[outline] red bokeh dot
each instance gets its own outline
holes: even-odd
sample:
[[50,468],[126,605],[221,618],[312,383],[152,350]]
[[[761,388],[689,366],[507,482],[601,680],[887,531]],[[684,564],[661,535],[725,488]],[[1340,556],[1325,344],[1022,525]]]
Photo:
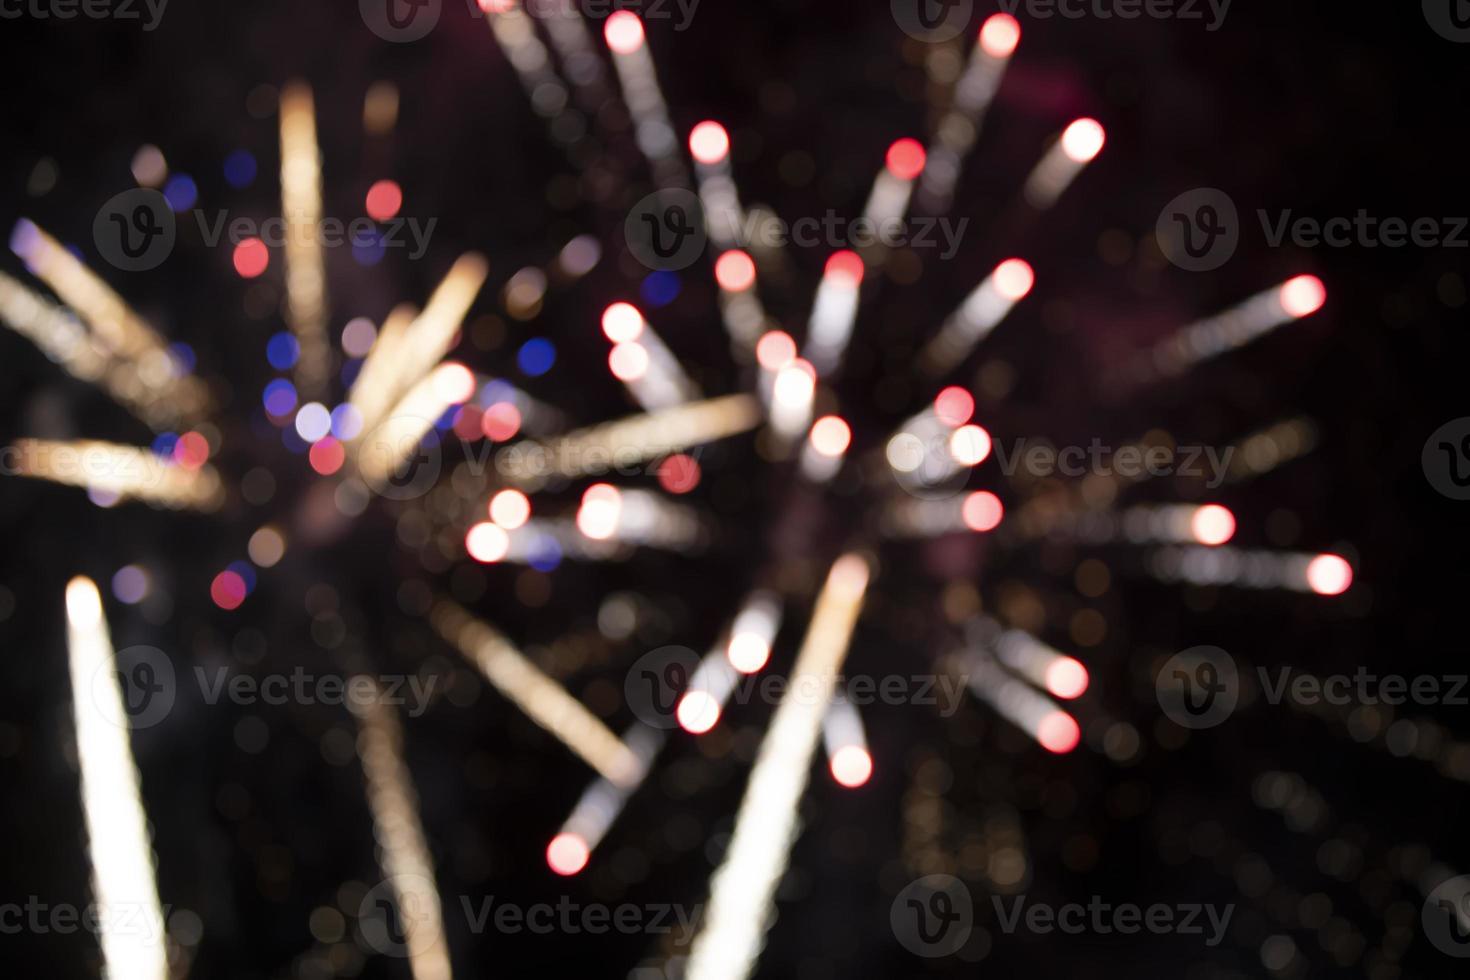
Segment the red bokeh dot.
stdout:
[[908,181],[917,178],[923,171],[926,161],[926,152],[919,142],[909,137],[897,141],[890,146],[886,158],[887,168],[892,174],[902,180]]
[[180,467],[189,470],[197,470],[203,466],[209,457],[209,446],[204,436],[197,432],[190,431],[180,436],[174,447],[173,453],[175,461]]
[[210,587],[211,600],[220,608],[229,611],[237,609],[243,602],[247,593],[247,587],[243,578],[235,571],[225,570],[215,576]]
[[934,404],[935,413],[942,422],[951,427],[958,427],[968,421],[973,415],[975,408],[974,397],[965,389],[958,386],[951,386],[942,390],[936,398]]
[[331,436],[327,436],[312,445],[309,451],[309,462],[313,470],[323,476],[329,476],[339,471],[345,462],[345,448],[341,442]]
[[397,216],[403,204],[403,193],[400,186],[392,180],[380,180],[372,185],[366,195],[365,204],[366,214],[377,221],[387,221]]
[[482,421],[482,430],[485,436],[493,441],[499,442],[511,439],[519,432],[522,422],[521,414],[514,404],[507,402],[500,402],[491,406],[485,411]]
[[722,254],[716,262],[715,273],[719,286],[729,292],[738,292],[746,290],[754,284],[756,276],[756,269],[753,261],[747,253],[739,250],[731,250]]
[[972,530],[978,532],[986,532],[992,530],[1000,524],[1004,513],[1003,505],[996,495],[987,491],[979,491],[968,495],[962,506],[962,518],[965,525]]
[[857,253],[849,250],[835,252],[827,261],[825,271],[827,277],[846,281],[848,285],[855,287],[861,284],[864,274],[864,263]]
[[242,278],[251,279],[258,277],[264,273],[268,267],[270,258],[268,248],[260,238],[248,238],[238,243],[234,249],[232,259],[235,270]]
[[658,471],[658,480],[663,489],[672,494],[683,494],[693,491],[698,485],[701,478],[701,468],[694,458],[685,454],[677,454],[667,457],[660,465]]
[[590,857],[590,851],[586,843],[579,835],[572,833],[560,833],[547,846],[546,857],[548,865],[555,873],[565,876],[575,875],[585,867]]
[[1038,741],[1047,750],[1056,754],[1065,754],[1071,752],[1080,741],[1080,729],[1076,721],[1065,712],[1055,711],[1044,717],[1039,723],[1036,735]]

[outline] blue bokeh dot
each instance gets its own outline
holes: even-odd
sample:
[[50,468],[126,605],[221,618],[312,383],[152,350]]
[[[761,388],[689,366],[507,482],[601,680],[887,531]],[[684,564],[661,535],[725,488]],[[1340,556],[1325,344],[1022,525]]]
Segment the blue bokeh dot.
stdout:
[[518,366],[522,373],[531,377],[539,377],[550,371],[556,361],[556,351],[554,345],[546,338],[532,338],[524,343],[520,348],[517,355]]

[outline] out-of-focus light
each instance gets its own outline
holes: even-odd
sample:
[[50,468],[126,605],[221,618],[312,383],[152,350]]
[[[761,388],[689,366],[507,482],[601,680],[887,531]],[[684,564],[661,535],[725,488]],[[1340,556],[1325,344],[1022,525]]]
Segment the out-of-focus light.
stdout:
[[524,525],[530,517],[531,505],[528,497],[518,490],[508,489],[499,492],[492,497],[488,510],[490,518],[494,523],[507,530],[513,530]]
[[257,163],[253,155],[244,150],[237,150],[232,152],[226,157],[223,167],[225,179],[233,189],[244,189],[254,182],[258,171]]
[[361,412],[353,405],[344,403],[334,408],[331,413],[331,434],[342,441],[349,441],[361,434],[363,423]]
[[926,448],[922,439],[912,432],[900,431],[890,438],[885,448],[885,456],[890,466],[898,473],[912,473],[922,465],[926,455]]
[[767,332],[761,336],[756,345],[757,360],[764,369],[774,372],[786,367],[796,359],[797,347],[793,338],[786,332],[777,330]]
[[621,516],[621,493],[608,483],[593,484],[585,491],[576,519],[578,528],[585,536],[594,540],[607,540],[615,534]]
[[265,272],[269,265],[270,258],[269,249],[260,238],[248,238],[236,244],[232,256],[232,260],[235,270],[242,278],[249,279],[257,278]]
[[297,434],[306,442],[313,443],[323,438],[330,432],[331,424],[330,411],[319,402],[309,402],[301,407],[297,413],[294,426]]
[[1353,571],[1351,565],[1341,556],[1330,554],[1323,554],[1315,558],[1309,563],[1306,573],[1308,585],[1317,594],[1331,596],[1342,594],[1351,586],[1353,579]]
[[731,638],[727,647],[727,659],[734,668],[744,674],[751,674],[757,672],[768,662],[771,652],[770,645],[761,637],[752,633],[736,633]]
[[1080,742],[1080,729],[1076,721],[1065,712],[1055,711],[1043,718],[1038,725],[1037,740],[1047,750],[1055,754],[1065,754],[1071,752]]
[[1089,673],[1081,662],[1072,657],[1062,657],[1055,660],[1047,666],[1045,673],[1045,686],[1053,696],[1066,700],[1070,700],[1080,697],[1088,688],[1090,680]]
[[676,707],[676,718],[681,727],[692,734],[703,734],[714,728],[721,716],[721,704],[709,691],[693,690],[684,694]]
[[248,593],[246,582],[238,572],[226,569],[215,576],[210,587],[210,595],[213,602],[220,608],[227,611],[233,611],[243,603]]
[[645,321],[638,309],[625,301],[611,304],[604,312],[601,323],[606,338],[616,344],[634,341],[642,334]]
[[810,438],[813,449],[818,453],[827,457],[839,457],[846,451],[851,442],[851,430],[847,423],[839,416],[832,415],[820,418],[812,426]]
[[192,178],[184,174],[178,174],[168,179],[163,188],[164,197],[172,210],[180,212],[192,209],[197,202],[198,194],[197,185]]
[[328,435],[313,444],[308,453],[309,464],[316,473],[323,476],[329,476],[339,471],[345,462],[345,449],[342,443]]
[[1003,505],[996,495],[988,491],[977,491],[967,497],[962,506],[962,518],[965,525],[972,530],[978,532],[988,532],[1000,524],[1004,514]]
[[166,179],[168,171],[167,163],[163,154],[155,145],[147,144],[137,150],[131,163],[131,171],[139,186],[156,188]]
[[619,54],[630,54],[642,47],[645,41],[644,28],[639,18],[631,12],[624,10],[612,14],[607,20],[604,28],[605,38],[610,49]]
[[1034,284],[1034,271],[1028,262],[1018,258],[1012,258],[1004,261],[997,266],[993,273],[997,290],[1005,298],[1014,301],[1018,301],[1028,295]]
[[886,156],[886,166],[890,173],[901,180],[912,181],[922,173],[926,163],[926,151],[918,141],[911,138],[903,138],[893,143],[888,150]]
[[1230,510],[1218,504],[1210,504],[1199,507],[1191,519],[1191,535],[1201,544],[1213,546],[1223,545],[1233,537],[1236,529],[1236,519]]
[[499,402],[487,408],[481,421],[482,430],[485,436],[494,442],[504,442],[510,440],[519,432],[522,422],[522,416],[518,408],[510,402]]
[[132,605],[142,601],[148,595],[150,582],[147,572],[138,565],[127,565],[117,571],[112,578],[112,590],[115,597],[125,604]]
[[579,835],[567,831],[557,835],[549,844],[546,851],[546,860],[551,870],[562,876],[571,876],[580,872],[589,863],[590,851],[586,843]]
[[403,204],[403,193],[401,187],[394,181],[385,179],[375,182],[368,191],[365,200],[365,210],[368,216],[379,222],[388,221],[397,216]]
[[1020,24],[1014,16],[1003,13],[997,13],[988,18],[983,24],[979,37],[979,44],[985,52],[993,57],[1000,58],[1009,57],[1015,50],[1019,43],[1021,32]]
[[841,785],[848,788],[857,788],[867,783],[873,773],[873,764],[871,756],[867,750],[857,745],[848,745],[837,750],[830,759],[830,770],[834,779]]
[[263,391],[263,405],[268,413],[279,418],[289,415],[295,408],[297,403],[297,393],[295,387],[290,381],[283,379],[275,379],[267,384]]
[[466,366],[457,362],[446,362],[436,368],[433,375],[432,382],[436,394],[451,404],[462,404],[473,398],[478,387],[474,373]]
[[635,342],[618,343],[609,353],[608,360],[609,367],[614,377],[623,382],[632,382],[643,378],[647,373],[650,361],[648,353],[642,345]]
[[523,343],[517,352],[517,364],[522,373],[530,377],[539,377],[549,372],[554,365],[556,358],[555,346],[546,338],[532,338]]
[[639,294],[646,304],[653,308],[659,308],[667,305],[677,298],[682,288],[682,282],[677,272],[663,270],[649,272],[640,285]]
[[844,282],[851,288],[855,288],[861,284],[865,272],[863,262],[856,252],[849,250],[845,250],[834,253],[828,260],[825,267],[825,277]]
[[295,365],[299,359],[300,349],[299,343],[295,336],[288,332],[282,331],[271,336],[266,345],[266,358],[273,368],[283,371],[289,369]]
[[286,544],[283,536],[274,526],[266,525],[256,530],[247,543],[247,554],[252,562],[262,568],[272,568],[285,556]]
[[704,121],[695,126],[690,135],[689,142],[690,151],[695,160],[706,165],[714,165],[727,157],[730,149],[730,140],[727,132],[723,126],[713,121]]
[[497,562],[504,558],[509,549],[509,537],[503,528],[491,522],[481,522],[470,528],[466,535],[465,543],[467,554],[477,562],[488,564]]
[[954,460],[964,466],[976,466],[988,458],[992,447],[991,437],[984,428],[974,424],[961,426],[952,433],[949,443],[949,451]]
[[209,457],[209,446],[207,441],[201,433],[191,431],[181,435],[174,446],[173,453],[175,462],[181,467],[191,471],[200,469],[207,461]]
[[676,454],[668,457],[659,465],[657,476],[660,486],[667,492],[677,495],[689,493],[698,486],[702,473],[697,460],[686,454]]
[[1300,318],[1308,316],[1316,312],[1326,303],[1326,287],[1319,278],[1309,275],[1303,275],[1294,278],[1282,285],[1280,292],[1280,302],[1285,312],[1292,317]]
[[957,386],[951,386],[942,390],[936,397],[934,403],[935,415],[944,423],[952,427],[961,426],[972,418],[975,408],[974,397],[964,388]]
[[378,331],[371,321],[361,316],[348,322],[343,328],[341,338],[343,349],[348,356],[355,358],[362,358],[367,356],[376,340]]
[[774,399],[784,405],[798,407],[810,403],[815,390],[815,372],[807,361],[797,359],[778,372],[773,388]]
[[1082,118],[1071,123],[1064,132],[1061,140],[1064,153],[1073,161],[1079,163],[1086,163],[1094,159],[1101,151],[1105,143],[1105,132],[1101,124],[1090,118]]
[[756,277],[756,267],[750,256],[742,250],[731,250],[723,253],[717,260],[715,266],[715,274],[717,282],[721,288],[729,292],[740,292],[748,289],[754,284]]

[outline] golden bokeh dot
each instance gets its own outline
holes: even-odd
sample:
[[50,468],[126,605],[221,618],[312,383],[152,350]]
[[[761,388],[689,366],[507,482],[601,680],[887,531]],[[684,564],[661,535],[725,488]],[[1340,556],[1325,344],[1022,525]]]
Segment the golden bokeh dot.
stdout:
[[1077,589],[1081,594],[1090,598],[1099,597],[1108,591],[1111,581],[1111,575],[1106,565],[1097,559],[1087,559],[1078,565],[1074,576]]

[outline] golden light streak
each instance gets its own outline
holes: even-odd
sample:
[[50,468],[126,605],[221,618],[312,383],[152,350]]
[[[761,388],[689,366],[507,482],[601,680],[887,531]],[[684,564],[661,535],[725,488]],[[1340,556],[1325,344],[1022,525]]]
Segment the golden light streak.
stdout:
[[206,512],[216,511],[224,501],[224,488],[218,472],[208,464],[192,470],[170,463],[148,449],[91,440],[60,441],[21,439],[0,451],[0,473],[36,478],[120,496],[171,509],[190,509]]
[[[127,377],[125,388],[130,392],[128,404],[137,401],[148,405],[143,420],[158,431],[201,420],[209,407],[208,391],[199,379],[180,371],[163,338],[99,277],[55,239],[28,220],[19,224],[12,240],[16,252],[35,275],[50,287],[61,301],[81,318],[103,350],[118,362],[113,368]],[[25,302],[13,293],[20,285],[9,279],[11,298],[4,304],[24,313]],[[41,344],[36,335],[16,325],[16,329]],[[55,318],[45,318],[54,333]]]
[[360,476],[370,487],[380,487],[397,474],[418,449],[424,437],[455,402],[446,394],[444,378],[461,370],[452,365],[442,365],[413,386],[392,409],[384,420],[362,436],[353,446]]
[[697,402],[632,417],[573,432],[553,442],[523,440],[503,449],[497,456],[497,469],[510,483],[529,486],[554,475],[569,478],[607,473],[614,466],[632,465],[754,429],[761,421],[760,403],[751,395],[738,394]]
[[714,875],[704,928],[693,942],[686,973],[687,980],[742,980],[751,974],[760,949],[775,890],[785,867],[796,832],[797,808],[808,780],[822,725],[863,601],[871,571],[866,558],[850,553],[836,560],[817,602],[791,677],[788,694],[777,709],[754,766],[725,859]]
[[140,794],[139,775],[132,752],[113,648],[96,584],[83,576],[70,580],[66,590],[69,662],[82,797],[92,868],[92,886],[101,922],[120,924],[115,928],[98,928],[106,978],[110,980],[167,980],[169,974],[163,913],[160,905],[146,817]]
[[423,311],[407,328],[400,343],[395,346],[393,362],[396,373],[394,395],[400,394],[426,376],[450,350],[466,315],[486,280],[489,270],[488,263],[483,256],[472,252],[461,256],[454,264],[431,296]]
[[354,679],[353,684],[372,684],[377,696],[349,701],[361,727],[358,748],[366,783],[367,796],[374,823],[374,835],[381,848],[380,864],[387,885],[392,891],[414,980],[448,980],[452,977],[432,859],[423,831],[415,788],[403,757],[401,728],[391,708],[385,704],[375,681],[361,677]]
[[419,313],[417,308],[407,303],[394,308],[386,318],[372,347],[369,351],[349,392],[349,404],[356,408],[362,423],[362,432],[369,432],[380,422],[385,412],[392,406],[397,390],[398,361],[407,330]]
[[300,351],[294,378],[303,400],[318,399],[325,393],[330,371],[325,284],[325,266],[319,230],[322,218],[321,165],[312,92],[305,83],[291,82],[282,89],[280,103],[281,185],[283,218],[287,226],[285,262],[288,303],[288,323],[299,344]]
[[537,724],[564,743],[605,778],[621,787],[635,784],[643,767],[636,755],[594,715],[562,687],[536,667],[497,630],[475,618],[455,602],[440,599],[430,613],[429,622],[436,632],[478,667],[485,678],[526,713]]

